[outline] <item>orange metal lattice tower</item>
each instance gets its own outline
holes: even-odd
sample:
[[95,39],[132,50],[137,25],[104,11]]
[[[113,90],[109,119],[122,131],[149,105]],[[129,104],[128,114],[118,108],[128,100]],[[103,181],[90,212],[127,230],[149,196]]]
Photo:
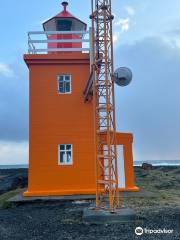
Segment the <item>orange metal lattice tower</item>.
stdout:
[[[98,208],[105,207],[103,197],[108,195],[109,203],[109,210],[112,211],[119,207],[118,177],[117,160],[116,133],[115,106],[114,85],[113,72],[114,74],[113,57],[113,46],[112,25],[113,17],[111,9],[111,0],[92,0],[92,13],[91,17],[92,21],[92,57],[93,61],[92,66],[93,76],[93,90],[94,112],[95,136],[95,143],[96,149],[95,153],[96,163],[96,207]],[[102,133],[106,133],[106,140],[101,138]]]

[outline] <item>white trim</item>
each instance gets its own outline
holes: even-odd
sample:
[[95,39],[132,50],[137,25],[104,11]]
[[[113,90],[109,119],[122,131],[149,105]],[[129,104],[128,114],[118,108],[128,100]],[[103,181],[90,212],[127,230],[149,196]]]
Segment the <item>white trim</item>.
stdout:
[[42,35],[47,34],[49,35],[50,33],[50,35],[57,34],[85,34],[90,32],[88,31],[30,31],[29,30],[28,35],[35,35],[44,34]]
[[[71,74],[64,73],[62,74],[58,74],[57,77],[58,90],[58,94],[61,95],[72,94],[72,78]],[[70,78],[70,92],[67,92],[61,93],[59,89],[59,78],[60,76],[64,76],[62,77],[69,76]]]
[[[33,43],[31,44],[36,43],[76,43],[89,42],[89,39],[64,39],[60,40],[54,39],[56,40],[29,40],[29,43]],[[71,49],[73,49],[72,47]],[[76,49],[75,47],[74,49]]]
[[[33,53],[34,54],[48,52],[89,52],[90,49],[88,48],[50,48],[46,49],[47,48],[43,49],[32,49],[34,50],[29,49],[30,54],[32,51]],[[29,44],[32,44],[30,41]]]
[[[88,47],[84,47],[76,48],[77,47],[71,48],[47,48],[47,43],[51,43],[53,42],[57,43],[62,42],[80,42],[84,43],[84,42],[88,43],[90,42],[89,35],[90,30],[88,31],[32,31],[28,32],[28,53],[31,54],[42,54],[50,52],[90,52],[90,49],[89,44],[84,45]],[[79,39],[55,39],[48,39],[48,35],[59,35],[64,34],[76,34],[81,36],[81,38]],[[47,39],[48,40],[42,40],[40,36],[40,35],[44,35]],[[40,42],[42,46],[42,48],[38,49],[38,46]]]
[[[73,164],[73,145],[71,144],[66,144],[68,143],[64,144],[58,144],[58,165],[61,166],[72,166]],[[69,162],[63,163],[61,163],[60,160],[60,152],[65,152],[65,153],[69,151],[71,151],[71,162],[67,163]],[[60,146],[62,146],[62,145],[66,146],[69,145],[71,146],[71,150],[66,150],[66,147],[65,150],[60,150]]]

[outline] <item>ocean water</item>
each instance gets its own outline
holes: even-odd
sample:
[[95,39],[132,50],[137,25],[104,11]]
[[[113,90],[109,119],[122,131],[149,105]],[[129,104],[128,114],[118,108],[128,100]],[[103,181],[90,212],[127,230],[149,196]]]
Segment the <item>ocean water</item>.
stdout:
[[[134,166],[141,166],[143,162],[144,163],[148,163],[153,165],[154,166],[180,166],[180,160],[135,160],[134,162]],[[28,168],[28,164],[24,164],[20,165],[16,164],[18,165],[0,165],[0,169],[15,169],[24,168]]]
[[20,164],[22,165],[18,164],[16,165],[0,165],[0,169],[17,169],[24,168],[28,168],[28,164]]
[[134,161],[134,166],[141,166],[143,162],[144,163],[148,163],[153,165],[154,166],[180,166],[180,160],[143,160],[137,161],[139,160],[135,161],[137,160]]

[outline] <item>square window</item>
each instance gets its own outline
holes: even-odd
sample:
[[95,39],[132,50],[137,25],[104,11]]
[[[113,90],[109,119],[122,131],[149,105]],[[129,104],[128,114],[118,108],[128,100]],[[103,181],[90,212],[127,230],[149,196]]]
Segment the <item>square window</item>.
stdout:
[[58,161],[60,165],[72,165],[73,161],[72,160],[72,145],[70,144],[60,144],[58,148]]
[[58,78],[58,90],[59,94],[67,94],[71,93],[71,75],[59,75]]

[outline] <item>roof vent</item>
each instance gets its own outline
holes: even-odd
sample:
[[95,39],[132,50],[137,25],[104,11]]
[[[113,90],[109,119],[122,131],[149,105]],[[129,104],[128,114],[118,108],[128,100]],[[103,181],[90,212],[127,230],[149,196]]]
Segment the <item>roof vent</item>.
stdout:
[[68,2],[64,1],[63,3],[62,1],[62,5],[64,8],[64,12],[68,11],[67,10]]

